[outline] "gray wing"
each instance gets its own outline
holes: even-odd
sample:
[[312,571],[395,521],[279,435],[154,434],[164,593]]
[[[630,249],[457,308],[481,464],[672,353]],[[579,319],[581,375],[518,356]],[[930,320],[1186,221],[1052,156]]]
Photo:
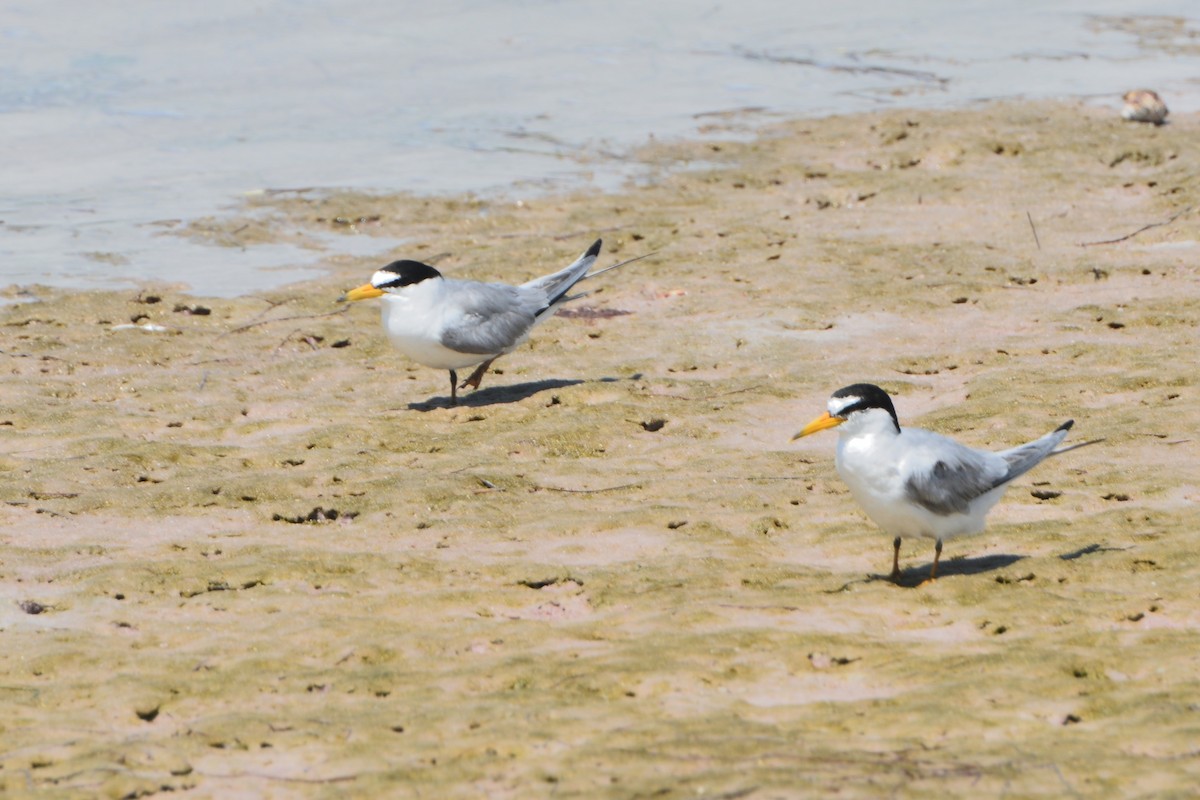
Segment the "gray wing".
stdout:
[[440,341],[443,345],[458,352],[484,355],[496,355],[506,352],[522,342],[532,328],[538,313],[546,304],[545,295],[540,292],[498,283],[486,284],[456,281],[454,286],[455,300],[464,315],[458,322],[445,330]]
[[968,514],[971,501],[1006,482],[1007,464],[999,455],[969,448],[949,439],[915,429],[906,429],[905,434],[924,434],[925,438],[900,467],[910,475],[905,484],[906,498],[933,513],[945,516],[955,513]]
[[[1001,452],[991,453],[971,449],[943,437],[927,434],[928,441],[910,467],[912,471],[905,488],[907,498],[936,514],[968,513],[970,501],[1008,483],[1028,471],[1053,453],[1054,449],[1065,437],[1073,422],[1069,421],[1051,433],[1036,440]],[[911,431],[921,434],[925,431]]]
[[441,342],[444,346],[459,352],[486,355],[495,355],[508,351],[523,341],[539,317],[560,303],[573,298],[566,296],[571,288],[583,278],[597,259],[602,242],[598,240],[572,264],[557,272],[527,282],[518,287],[496,283],[485,284],[463,281],[453,281],[456,300],[464,314],[462,321],[444,331]]

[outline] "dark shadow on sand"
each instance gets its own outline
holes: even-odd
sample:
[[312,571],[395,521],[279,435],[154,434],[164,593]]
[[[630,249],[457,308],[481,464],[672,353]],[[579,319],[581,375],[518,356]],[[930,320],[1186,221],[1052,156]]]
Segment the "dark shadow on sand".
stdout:
[[[957,558],[944,561],[939,564],[938,580],[950,576],[980,574],[1005,568],[1026,558],[1026,556],[1010,554],[996,554],[973,558]],[[928,581],[932,565],[931,561],[928,565],[901,570],[899,581],[893,581],[890,574],[873,573],[847,582],[839,587],[825,590],[825,594],[838,594],[849,590],[852,586],[877,582],[886,582],[906,588],[914,588]]]
[[[496,385],[459,395],[456,407],[475,408],[517,402],[543,392],[586,383],[612,383],[639,380],[644,376],[641,372],[624,378],[606,377],[592,380],[572,379],[553,379],[509,385]],[[452,408],[449,397],[442,396],[422,402],[410,403],[407,409],[424,412],[440,408]]]
[[[975,575],[1006,568],[1017,562],[1026,558],[1026,556],[1011,554],[996,554],[987,556],[946,559],[939,563],[937,580],[959,575]],[[929,579],[932,562],[927,565],[902,569],[897,585],[908,588],[913,588],[920,585]],[[875,581],[879,580],[892,582],[889,575],[871,574],[867,581]]]
[[[569,380],[553,379],[517,384],[492,386],[467,393],[459,395],[456,407],[467,408],[477,408],[492,405],[518,402],[539,393],[585,383],[581,380]],[[450,398],[443,396],[420,402],[409,403],[408,409],[425,412],[440,408],[451,408]]]

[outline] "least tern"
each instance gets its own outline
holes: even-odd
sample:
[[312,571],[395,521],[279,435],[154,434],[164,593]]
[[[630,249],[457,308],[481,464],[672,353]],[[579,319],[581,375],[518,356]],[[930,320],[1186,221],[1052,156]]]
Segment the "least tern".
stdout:
[[[381,323],[391,343],[409,358],[423,365],[450,371],[451,405],[457,404],[457,388],[478,388],[486,371],[498,357],[511,352],[524,343],[537,325],[553,316],[559,305],[585,295],[568,293],[578,282],[646,257],[640,256],[588,274],[603,244],[599,239],[572,264],[559,271],[517,286],[446,278],[434,267],[412,260],[398,260],[376,271],[369,282],[344,294],[342,300],[354,301],[381,297]],[[478,365],[468,378],[459,385],[457,369]]]
[[1124,105],[1121,114],[1122,118],[1132,121],[1147,122],[1157,125],[1165,124],[1165,119],[1169,112],[1164,102],[1156,92],[1146,89],[1127,91],[1123,96]]
[[899,552],[902,538],[916,536],[936,539],[935,556],[929,578],[935,580],[944,539],[983,532],[987,513],[998,502],[1011,482],[1047,458],[1095,442],[1088,442],[1055,451],[1073,425],[1072,419],[1040,438],[998,453],[970,448],[944,436],[923,429],[901,428],[890,396],[878,386],[858,383],[835,391],[828,402],[828,411],[806,425],[792,440],[841,425],[835,460],[837,471],[868,516],[887,533],[893,535],[894,556],[891,580],[899,581]]

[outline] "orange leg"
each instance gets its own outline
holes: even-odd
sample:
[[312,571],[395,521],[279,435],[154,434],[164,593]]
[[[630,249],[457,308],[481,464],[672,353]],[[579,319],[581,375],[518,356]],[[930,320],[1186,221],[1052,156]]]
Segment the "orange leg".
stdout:
[[929,581],[932,581],[936,579],[938,566],[943,547],[943,543],[941,538],[937,538],[935,546],[935,558],[931,570]]

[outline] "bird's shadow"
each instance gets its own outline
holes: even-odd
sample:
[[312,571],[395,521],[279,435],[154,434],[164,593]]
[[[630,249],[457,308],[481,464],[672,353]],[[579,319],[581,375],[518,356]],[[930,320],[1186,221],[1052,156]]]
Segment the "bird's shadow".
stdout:
[[[939,564],[938,579],[955,575],[974,575],[1002,569],[1025,559],[1027,556],[1011,554],[996,554],[972,558],[966,557],[948,560]],[[847,590],[853,585],[861,583],[888,582],[906,588],[914,588],[925,584],[929,579],[932,562],[927,565],[912,567],[902,570],[898,581],[894,581],[890,574],[871,573],[864,578],[851,581],[836,589],[830,590],[826,593],[839,593]],[[1063,560],[1074,560],[1091,554],[1115,551],[1123,551],[1131,548],[1109,547],[1094,543],[1057,556]]]
[[459,396],[457,406],[452,405],[449,397],[436,397],[426,401],[410,403],[407,407],[411,410],[424,412],[453,407],[478,408],[498,404],[515,403],[543,392],[581,384],[586,381],[575,379],[569,380],[559,379],[551,379],[524,383],[492,386],[474,391],[468,394]]
[[[1002,569],[1026,558],[1026,556],[1013,554],[993,554],[988,556],[955,558],[939,562],[937,579],[960,575],[974,575]],[[907,588],[914,588],[923,584],[929,579],[932,563],[926,565],[904,569],[895,584]],[[882,581],[893,582],[890,575],[873,574],[867,577],[867,582]]]

